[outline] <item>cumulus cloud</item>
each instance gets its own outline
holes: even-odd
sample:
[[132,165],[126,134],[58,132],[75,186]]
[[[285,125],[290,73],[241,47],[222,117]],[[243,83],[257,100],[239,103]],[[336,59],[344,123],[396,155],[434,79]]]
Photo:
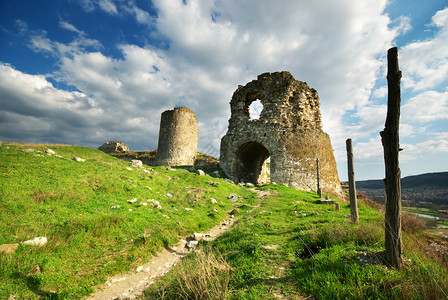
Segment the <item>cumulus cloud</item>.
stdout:
[[442,83],[446,83],[448,75],[448,7],[443,10],[438,11],[432,18],[431,26],[438,28],[434,38],[422,41],[418,41],[407,45],[400,50],[400,60],[402,65],[406,65],[406,73],[403,74],[403,84],[404,88],[420,91],[429,88],[433,88]]
[[448,119],[448,91],[441,93],[434,91],[425,91],[410,99],[402,106],[402,114],[404,122],[410,122],[423,123],[432,121],[440,119]]

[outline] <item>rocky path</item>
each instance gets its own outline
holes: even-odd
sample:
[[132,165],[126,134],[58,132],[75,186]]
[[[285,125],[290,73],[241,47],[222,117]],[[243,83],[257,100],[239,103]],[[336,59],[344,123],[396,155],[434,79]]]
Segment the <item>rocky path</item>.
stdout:
[[[177,264],[191,251],[194,240],[202,239],[211,240],[222,234],[230,228],[239,219],[235,218],[230,219],[220,223],[207,232],[198,234],[195,234],[195,238],[181,239],[179,243],[172,247],[166,248],[150,261],[134,270],[127,273],[117,275],[110,278],[106,283],[99,286],[94,293],[85,299],[87,300],[134,299],[142,297],[144,290],[154,283],[157,278],[163,276]],[[252,189],[252,191],[256,192],[260,200],[267,196],[269,192]],[[252,209],[259,207],[260,205]]]

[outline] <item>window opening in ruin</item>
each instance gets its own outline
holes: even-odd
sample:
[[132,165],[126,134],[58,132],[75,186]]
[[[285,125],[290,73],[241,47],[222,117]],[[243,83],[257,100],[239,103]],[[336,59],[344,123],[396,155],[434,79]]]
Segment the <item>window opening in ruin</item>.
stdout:
[[236,178],[238,182],[251,183],[258,185],[270,182],[270,173],[268,167],[267,161],[270,156],[269,152],[264,146],[257,142],[250,142],[242,145],[237,153],[236,166]]
[[257,99],[250,104],[249,109],[250,120],[258,120],[260,116],[263,109],[263,106],[260,100],[258,99]]

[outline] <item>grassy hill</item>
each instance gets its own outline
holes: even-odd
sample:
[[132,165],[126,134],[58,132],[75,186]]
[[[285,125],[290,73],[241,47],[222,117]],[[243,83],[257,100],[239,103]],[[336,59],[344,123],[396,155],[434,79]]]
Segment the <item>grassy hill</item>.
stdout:
[[[0,239],[0,245],[18,243],[37,237],[46,236],[49,243],[44,247],[20,246],[14,254],[0,254],[0,299],[7,299],[10,294],[20,295],[20,298],[33,299],[36,295],[49,296],[56,293],[59,298],[79,298],[93,291],[93,286],[106,280],[107,276],[131,269],[148,260],[159,248],[176,243],[179,237],[208,229],[224,219],[234,206],[241,206],[241,213],[257,201],[254,193],[221,179],[198,175],[179,169],[168,169],[160,167],[130,168],[130,164],[93,149],[74,146],[59,146],[4,144],[0,149]],[[239,200],[234,203],[226,198],[232,193],[238,194]],[[156,209],[148,199],[154,199],[160,203],[162,209]],[[44,150],[48,147],[55,151],[56,155],[46,155]],[[33,274],[31,270],[39,265],[40,272]],[[87,160],[83,162],[74,161],[74,156]],[[209,198],[217,199],[214,205]],[[220,184],[209,184],[211,180]]]
[[[447,242],[424,234],[425,223],[418,218],[407,216],[403,223],[403,233],[405,268],[399,271],[383,266],[381,258],[384,242],[383,213],[374,208],[359,202],[360,225],[353,225],[347,217],[350,210],[348,205],[341,202],[341,211],[336,211],[333,205],[319,204],[315,193],[298,191],[279,185],[266,185],[258,188],[272,194],[260,200],[254,192],[221,179],[194,174],[180,168],[170,169],[159,167],[130,168],[130,163],[114,158],[94,149],[72,146],[4,144],[0,149],[0,245],[17,243],[44,235],[49,242],[41,248],[21,244],[14,253],[0,253],[0,300],[15,294],[17,299],[49,298],[54,299],[78,299],[92,292],[94,286],[106,281],[108,276],[135,268],[150,259],[158,249],[176,243],[179,237],[205,230],[226,219],[230,210],[241,218],[231,230],[212,242],[201,241],[199,251],[193,253],[146,292],[146,299],[299,299],[310,296],[320,299],[372,298],[377,299],[443,299],[448,297]],[[238,194],[238,202],[233,202],[227,198],[230,193]],[[48,147],[55,151],[55,155],[46,155],[44,151]],[[162,208],[155,208],[150,199],[158,200]],[[73,157],[80,157],[86,161],[75,161]],[[215,205],[210,198],[218,200]]]

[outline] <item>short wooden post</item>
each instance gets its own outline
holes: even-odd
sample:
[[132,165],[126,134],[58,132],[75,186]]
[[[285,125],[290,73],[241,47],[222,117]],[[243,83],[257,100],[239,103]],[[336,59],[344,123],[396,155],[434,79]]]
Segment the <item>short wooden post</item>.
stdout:
[[351,221],[356,224],[359,224],[358,208],[357,203],[356,191],[356,187],[354,173],[353,150],[352,144],[352,140],[347,138],[346,142],[347,158],[348,169],[349,189],[350,207],[351,217]]
[[337,201],[335,204],[335,209],[336,211],[340,211],[340,205]]
[[384,150],[385,170],[386,175],[385,182],[386,197],[385,228],[385,260],[389,265],[398,269],[402,268],[402,249],[401,226],[401,181],[400,183],[401,172],[399,166],[399,123],[401,96],[400,87],[401,73],[398,62],[398,49],[395,47],[388,50],[388,71],[387,75],[388,85],[388,107],[386,121],[384,130],[380,133]]
[[319,198],[322,198],[322,192],[320,187],[320,183],[319,166],[319,160],[317,157],[316,161],[317,169],[317,193]]

